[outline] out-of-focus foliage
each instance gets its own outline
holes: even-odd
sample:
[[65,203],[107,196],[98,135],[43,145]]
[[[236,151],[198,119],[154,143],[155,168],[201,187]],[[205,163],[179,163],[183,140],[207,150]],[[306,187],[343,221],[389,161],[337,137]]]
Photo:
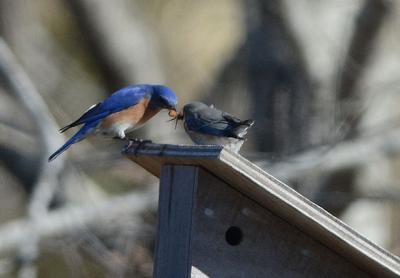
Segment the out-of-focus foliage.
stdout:
[[[311,0],[281,1],[247,0],[192,1],[182,0],[43,0],[39,1],[3,0],[0,4],[0,34],[50,110],[49,118],[54,118],[60,127],[74,120],[89,106],[100,101],[116,89],[131,83],[163,83],[174,89],[179,96],[181,105],[194,100],[205,101],[240,117],[254,118],[256,123],[250,132],[242,155],[261,165],[380,245],[400,255],[400,216],[399,212],[400,189],[398,175],[400,143],[393,139],[399,134],[400,44],[398,38],[400,23],[400,2],[392,0],[322,1]],[[67,211],[78,206],[82,222],[76,221],[77,216],[59,215],[69,225],[67,229],[55,221],[47,232],[37,235],[41,239],[36,252],[24,252],[24,241],[15,244],[5,238],[10,223],[20,224],[29,217],[41,168],[39,163],[43,147],[40,141],[38,124],[6,84],[3,75],[0,96],[0,277],[151,277],[156,217],[156,179],[120,155],[121,144],[112,140],[89,139],[73,146],[65,155],[65,165],[58,175],[49,207],[50,213]],[[161,113],[135,135],[163,143],[190,143],[181,126],[175,129],[165,113]],[[144,192],[148,199],[140,208],[129,206],[129,200]],[[18,231],[28,242],[32,234],[28,231]],[[98,213],[87,212],[98,205]]]

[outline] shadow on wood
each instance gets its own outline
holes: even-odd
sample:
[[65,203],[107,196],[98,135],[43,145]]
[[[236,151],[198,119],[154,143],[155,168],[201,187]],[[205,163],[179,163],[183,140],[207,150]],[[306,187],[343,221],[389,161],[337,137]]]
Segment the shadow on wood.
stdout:
[[400,259],[370,242],[336,218],[239,155],[215,146],[185,146],[146,144],[137,150],[134,146],[124,152],[128,157],[161,179],[159,210],[159,222],[154,277],[351,277],[368,277],[372,276],[387,277],[398,277],[400,273]]

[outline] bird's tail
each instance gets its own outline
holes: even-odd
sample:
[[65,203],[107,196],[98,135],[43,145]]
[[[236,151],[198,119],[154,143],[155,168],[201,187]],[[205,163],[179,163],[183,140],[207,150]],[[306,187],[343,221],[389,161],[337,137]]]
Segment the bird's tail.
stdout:
[[247,126],[247,128],[251,127],[254,123],[254,120],[250,119],[246,120],[245,120],[241,122],[241,125]]
[[87,123],[75,134],[61,147],[50,156],[48,160],[49,162],[53,160],[66,150],[73,144],[80,141],[90,134],[93,129],[98,125],[98,121],[94,121],[96,122]]
[[242,139],[244,139],[244,137],[247,133],[247,130],[254,124],[254,120],[250,119],[242,121],[241,121],[239,125],[235,128],[234,132],[237,136],[237,138]]

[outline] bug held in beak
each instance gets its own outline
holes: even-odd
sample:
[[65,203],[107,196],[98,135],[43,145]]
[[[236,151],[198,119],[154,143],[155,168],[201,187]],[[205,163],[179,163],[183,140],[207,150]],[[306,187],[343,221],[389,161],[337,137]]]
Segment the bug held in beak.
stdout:
[[184,116],[183,118],[183,111],[177,112],[176,109],[170,110],[169,110],[168,114],[171,118],[171,119],[167,121],[175,121],[175,130],[177,126],[179,120],[183,120]]
[[176,110],[176,108],[173,108],[169,110],[168,114],[171,118],[175,119],[177,117],[178,113]]

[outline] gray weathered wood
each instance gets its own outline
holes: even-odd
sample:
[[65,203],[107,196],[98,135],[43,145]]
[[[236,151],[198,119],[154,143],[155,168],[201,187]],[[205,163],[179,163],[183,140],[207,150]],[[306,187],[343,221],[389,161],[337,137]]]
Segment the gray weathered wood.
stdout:
[[154,277],[159,278],[169,277],[180,278],[189,277],[191,268],[191,251],[193,209],[194,199],[198,178],[197,179],[198,168],[189,166],[164,166],[162,172],[163,178],[160,185],[159,209],[158,214],[159,218],[158,229],[158,235],[156,243]]
[[[262,277],[333,277],[371,277],[371,275],[361,269],[326,246],[244,195],[209,173],[201,170],[199,174],[199,178],[192,232],[192,264],[207,277],[229,278]],[[224,237],[230,227],[237,227],[242,233],[242,240],[236,245],[230,245]]]
[[[173,166],[165,165],[162,170],[159,210],[159,219],[158,238],[156,250],[155,277],[209,277],[228,278],[253,277],[372,277],[338,254],[231,187],[205,170],[201,170],[196,166]],[[242,240],[236,245],[230,245],[226,239],[226,233],[231,226],[239,229],[243,234]]]
[[194,165],[202,167],[248,198],[259,204],[259,205],[324,245],[366,272],[379,277],[398,277],[400,273],[400,262],[399,258],[370,242],[338,219],[334,217],[327,212],[242,157],[219,147],[207,146],[182,146],[147,144],[136,152],[134,152],[135,144],[125,152],[130,158],[155,175],[160,177],[160,169],[164,164],[177,165]]

